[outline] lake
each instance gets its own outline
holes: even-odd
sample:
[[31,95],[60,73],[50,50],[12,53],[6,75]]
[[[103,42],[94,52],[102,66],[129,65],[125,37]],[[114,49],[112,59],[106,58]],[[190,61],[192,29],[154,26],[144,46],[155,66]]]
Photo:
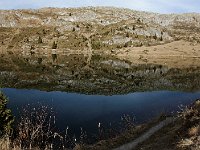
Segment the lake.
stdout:
[[[33,52],[29,51],[19,52],[19,54],[10,56],[9,58],[3,57],[0,62],[0,83],[3,92],[9,99],[8,106],[12,111],[17,120],[21,110],[28,104],[32,107],[38,107],[38,105],[46,105],[53,109],[56,117],[56,125],[61,131],[69,127],[71,132],[78,135],[81,127],[90,134],[97,133],[97,127],[99,122],[104,126],[118,126],[122,116],[125,114],[135,117],[135,123],[138,124],[146,122],[158,116],[162,113],[170,114],[179,111],[179,106],[191,104],[195,99],[200,98],[200,67],[182,68],[168,68],[168,66],[153,64],[133,64],[127,61],[118,59],[112,56],[96,54],[89,57],[82,54],[70,53],[66,51],[58,50],[55,51],[38,49]],[[8,64],[6,60],[10,60]]]
[[71,132],[79,135],[81,126],[88,134],[96,133],[99,122],[108,127],[110,123],[117,125],[120,121],[120,120],[124,113],[135,117],[135,123],[138,124],[146,122],[158,116],[162,113],[171,114],[180,111],[179,106],[191,104],[196,99],[200,97],[200,92],[188,92],[166,91],[139,92],[122,95],[114,95],[110,96],[98,95],[89,95],[74,93],[55,91],[49,92],[37,90],[18,89],[10,88],[3,88],[2,90],[9,99],[8,107],[10,108],[15,116],[19,116],[19,112],[25,105],[29,104],[33,107],[37,107],[39,105],[46,105],[53,108],[56,118],[56,125],[61,131],[66,129],[67,125]]

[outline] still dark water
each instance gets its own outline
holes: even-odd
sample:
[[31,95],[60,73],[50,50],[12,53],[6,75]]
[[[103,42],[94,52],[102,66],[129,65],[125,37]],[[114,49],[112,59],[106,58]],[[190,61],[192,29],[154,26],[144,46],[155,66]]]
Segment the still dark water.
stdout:
[[184,105],[191,104],[195,99],[200,98],[200,92],[190,93],[183,92],[165,91],[141,92],[137,92],[125,95],[104,96],[100,95],[87,95],[74,93],[60,92],[61,91],[48,92],[36,90],[15,89],[11,88],[4,88],[0,90],[2,90],[9,99],[9,103],[8,106],[12,111],[15,116],[19,116],[20,109],[26,105],[30,104],[34,107],[38,107],[38,102],[43,105],[47,105],[53,108],[56,116],[56,125],[60,130],[64,130],[68,126],[73,133],[79,133],[81,127],[88,132],[94,132],[97,130],[97,126],[100,121],[105,126],[111,123],[115,124],[115,123],[120,121],[122,115],[125,114],[134,115],[137,123],[142,123],[148,121],[162,113],[166,113],[170,114],[179,111],[179,106]]

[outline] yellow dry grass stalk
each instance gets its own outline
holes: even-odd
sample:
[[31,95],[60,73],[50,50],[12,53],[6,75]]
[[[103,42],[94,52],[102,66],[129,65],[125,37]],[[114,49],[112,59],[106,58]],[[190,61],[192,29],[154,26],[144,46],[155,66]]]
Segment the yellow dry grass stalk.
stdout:
[[8,138],[1,138],[0,141],[0,149],[3,150],[9,150],[10,146],[10,139]]

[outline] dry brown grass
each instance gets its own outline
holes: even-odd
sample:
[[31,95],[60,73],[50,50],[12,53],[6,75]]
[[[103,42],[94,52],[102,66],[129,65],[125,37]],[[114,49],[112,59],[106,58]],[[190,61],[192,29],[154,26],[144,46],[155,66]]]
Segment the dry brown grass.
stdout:
[[10,146],[10,142],[9,138],[1,138],[0,141],[0,149],[3,150],[8,150]]
[[196,126],[191,127],[188,131],[188,135],[191,136],[195,136],[199,134],[200,134],[200,126],[198,125]]
[[165,127],[158,132],[156,133],[150,138],[144,142],[135,149],[140,150],[138,149],[147,150],[196,150],[200,150],[200,100],[197,100],[193,105],[182,108],[178,115],[173,123]]
[[0,137],[0,150],[24,150],[22,149],[31,150],[39,150],[60,149],[64,149],[72,147],[74,147],[75,143],[75,140],[70,138],[66,130],[66,133],[61,135],[61,134],[56,128],[55,124],[56,120],[55,115],[53,115],[52,109],[46,106],[39,105],[38,107],[31,107],[31,105],[27,105],[23,110],[19,120],[17,123],[16,127],[14,128],[14,132],[15,133],[7,135],[6,133],[3,137]]
[[198,66],[200,65],[199,62],[200,54],[199,47],[200,49],[200,44],[192,45],[192,43],[187,41],[181,40],[180,41],[176,41],[169,43],[161,45],[152,46],[148,46],[124,48],[120,49],[117,54],[115,54],[116,57],[121,59],[123,60],[127,60],[135,64],[146,64],[147,62],[150,64],[157,64],[167,66],[170,68],[187,68],[193,66],[193,67]]
[[200,148],[200,100],[197,100],[192,107],[188,107],[183,111],[181,116],[183,120],[183,125],[180,131],[182,136],[182,138],[178,144],[177,147],[184,150],[186,149],[199,150]]

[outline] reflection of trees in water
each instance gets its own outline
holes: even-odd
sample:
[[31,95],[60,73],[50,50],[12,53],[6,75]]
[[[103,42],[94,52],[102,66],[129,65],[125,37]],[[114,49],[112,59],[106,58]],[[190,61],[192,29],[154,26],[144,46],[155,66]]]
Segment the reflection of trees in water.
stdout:
[[92,56],[92,52],[91,39],[89,37],[88,44],[88,55],[87,64],[89,67],[91,60]]
[[[61,50],[57,49],[51,51],[47,49],[41,50],[40,49],[36,50],[34,55],[20,55],[19,58],[12,56],[12,61],[9,67],[4,61],[2,64],[1,71],[9,70],[0,74],[0,80],[3,86],[12,87],[17,85],[19,87],[26,87],[26,85],[41,87],[48,88],[60,87],[56,90],[63,90],[61,89],[69,90],[68,85],[71,91],[75,90],[78,91],[94,91],[98,93],[105,93],[114,92],[112,93],[122,92],[126,93],[130,91],[136,91],[164,89],[173,90],[184,90],[199,89],[200,77],[200,68],[185,68],[180,69],[176,68],[175,69],[160,65],[152,64],[132,64],[128,61],[120,60],[111,56],[99,55],[93,53],[91,49],[88,48],[87,53],[82,53],[79,51],[69,51],[65,49]],[[46,73],[40,78],[34,76],[34,73]],[[56,72],[56,74],[52,78],[52,73]],[[30,85],[30,81],[35,84]],[[91,42],[87,39],[88,44]],[[23,80],[23,84],[19,81]],[[16,72],[14,69],[16,65]],[[60,82],[56,83],[58,79]],[[17,69],[21,71],[20,73]]]
[[89,34],[85,34],[84,36],[86,40],[87,38],[87,46],[88,46],[87,50],[87,54],[86,67],[90,66],[91,61],[93,52],[92,50],[92,46],[91,42],[92,44],[91,39],[90,37],[93,35]]

